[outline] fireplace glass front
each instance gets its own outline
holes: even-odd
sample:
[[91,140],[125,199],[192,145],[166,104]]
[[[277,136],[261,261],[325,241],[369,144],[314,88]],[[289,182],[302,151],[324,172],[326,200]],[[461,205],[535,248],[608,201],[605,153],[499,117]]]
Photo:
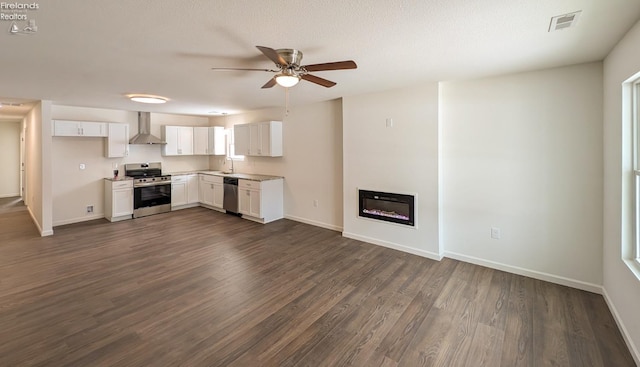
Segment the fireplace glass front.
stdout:
[[415,196],[410,195],[364,190],[359,190],[359,216],[384,221],[412,226],[414,226],[415,216]]

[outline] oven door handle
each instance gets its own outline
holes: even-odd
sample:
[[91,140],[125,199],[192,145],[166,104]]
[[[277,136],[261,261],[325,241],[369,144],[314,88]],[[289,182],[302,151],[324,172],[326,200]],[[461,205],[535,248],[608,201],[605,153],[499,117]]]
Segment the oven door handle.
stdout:
[[134,185],[134,188],[145,187],[158,186],[165,185],[169,186],[172,184],[169,182],[153,182],[149,183],[138,183]]

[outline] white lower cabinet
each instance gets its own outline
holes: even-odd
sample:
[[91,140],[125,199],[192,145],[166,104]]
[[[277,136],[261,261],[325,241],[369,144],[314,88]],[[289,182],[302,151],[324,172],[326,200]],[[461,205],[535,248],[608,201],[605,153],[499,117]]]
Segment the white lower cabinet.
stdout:
[[179,207],[183,206],[187,204],[187,175],[175,175],[171,177],[171,204],[172,210]]
[[133,210],[133,180],[113,181],[114,180],[105,179],[105,218],[110,221],[113,222],[132,218]]
[[[274,180],[257,181],[245,179],[238,179],[238,211],[243,218],[262,223],[268,223],[284,217],[283,198],[283,178],[273,179]],[[181,174],[172,176],[172,210],[183,209],[200,205],[207,208],[224,212],[224,181],[223,176],[202,173],[197,174]]]
[[260,182],[241,180],[246,182],[242,186],[239,181],[238,194],[239,203],[238,208],[239,213],[258,218],[263,218],[261,207],[261,197]]
[[171,203],[172,210],[178,210],[198,206],[199,202],[198,174],[189,174],[187,175],[173,175],[171,178],[172,182]]
[[224,189],[223,182],[223,178],[219,176],[210,175],[204,174],[200,174],[199,189],[200,197],[199,199],[201,204],[214,208],[219,209],[223,209]]
[[199,197],[199,174],[188,174],[187,177],[187,204],[197,204],[200,202]]
[[239,213],[245,218],[263,223],[267,223],[275,220],[283,218],[283,180],[279,179],[260,181],[245,180],[241,179],[238,182]]

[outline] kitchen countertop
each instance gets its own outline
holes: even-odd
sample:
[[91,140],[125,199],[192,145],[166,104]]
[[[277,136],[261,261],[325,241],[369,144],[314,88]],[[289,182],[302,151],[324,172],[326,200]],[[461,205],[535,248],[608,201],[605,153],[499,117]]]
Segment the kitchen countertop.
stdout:
[[169,173],[173,176],[174,175],[203,174],[212,175],[216,176],[225,177],[229,177],[248,180],[257,181],[266,181],[271,180],[282,179],[285,177],[279,176],[257,174],[233,173],[223,173],[223,171],[190,171],[186,172],[173,172]]
[[133,180],[133,178],[128,176],[119,176],[115,177],[108,177],[104,178],[105,180],[110,181],[114,181],[114,182],[118,181],[122,181]]

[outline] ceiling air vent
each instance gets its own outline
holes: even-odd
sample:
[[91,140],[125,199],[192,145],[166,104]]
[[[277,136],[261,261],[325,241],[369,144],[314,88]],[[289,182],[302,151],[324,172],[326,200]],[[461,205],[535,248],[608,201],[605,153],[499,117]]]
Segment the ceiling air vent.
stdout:
[[19,107],[22,106],[22,103],[5,102],[0,102],[0,105],[5,106]]
[[561,30],[569,28],[574,26],[580,17],[581,11],[577,11],[575,12],[557,16],[551,18],[551,22],[549,28],[549,32]]

